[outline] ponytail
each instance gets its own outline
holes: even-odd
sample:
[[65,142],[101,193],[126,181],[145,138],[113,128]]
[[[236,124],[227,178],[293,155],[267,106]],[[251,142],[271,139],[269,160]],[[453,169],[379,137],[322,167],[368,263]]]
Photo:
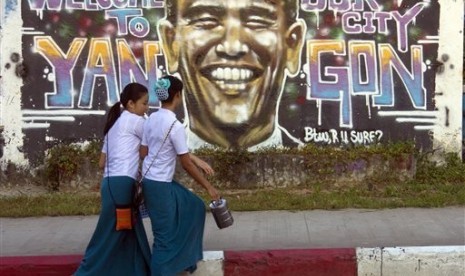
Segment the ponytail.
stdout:
[[104,135],[106,135],[111,128],[119,117],[120,117],[121,113],[121,106],[120,108],[121,103],[119,102],[117,102],[111,107],[107,115],[107,118],[106,123],[104,129]]
[[129,101],[133,101],[134,103],[149,92],[145,86],[138,83],[131,83],[126,85],[122,92],[120,96],[120,100],[112,106],[108,112],[107,117],[106,123],[104,129],[104,135],[106,135],[111,128],[122,113],[121,109],[124,108],[126,109]]

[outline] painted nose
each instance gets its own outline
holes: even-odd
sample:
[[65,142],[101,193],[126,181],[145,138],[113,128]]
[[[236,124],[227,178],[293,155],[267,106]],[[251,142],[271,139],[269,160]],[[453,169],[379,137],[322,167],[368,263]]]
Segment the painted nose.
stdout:
[[226,25],[224,35],[220,43],[217,45],[216,50],[218,54],[230,57],[238,57],[242,56],[249,51],[248,45],[243,42],[244,37],[243,36],[241,22],[238,20],[229,20]]

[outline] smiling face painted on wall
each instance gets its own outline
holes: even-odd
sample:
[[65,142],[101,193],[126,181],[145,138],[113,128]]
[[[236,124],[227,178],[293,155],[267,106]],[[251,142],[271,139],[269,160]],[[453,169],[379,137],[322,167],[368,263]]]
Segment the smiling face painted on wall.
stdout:
[[167,19],[160,22],[160,33],[170,73],[179,72],[186,85],[185,97],[191,130],[210,143],[227,147],[249,147],[269,137],[274,129],[276,110],[285,77],[285,68],[291,74],[297,73],[300,66],[300,57],[305,29],[304,21],[289,20],[289,15],[285,13],[287,0],[178,0],[168,11]]

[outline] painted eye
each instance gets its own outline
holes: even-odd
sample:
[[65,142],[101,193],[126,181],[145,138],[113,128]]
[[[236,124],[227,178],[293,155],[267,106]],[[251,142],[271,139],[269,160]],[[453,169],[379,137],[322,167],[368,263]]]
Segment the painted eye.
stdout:
[[216,27],[220,25],[219,21],[217,18],[210,16],[203,16],[205,17],[200,17],[192,20],[191,23],[194,26],[198,28],[207,29],[211,29]]
[[251,29],[266,29],[272,26],[274,23],[273,21],[261,18],[249,18],[246,22],[246,26]]

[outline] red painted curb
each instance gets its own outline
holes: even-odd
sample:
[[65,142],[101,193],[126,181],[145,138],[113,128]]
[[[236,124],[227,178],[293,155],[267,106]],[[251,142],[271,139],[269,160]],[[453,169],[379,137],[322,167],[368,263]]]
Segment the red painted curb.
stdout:
[[[356,252],[355,248],[345,248],[339,249],[306,249],[284,250],[239,251],[224,251],[224,276],[255,276],[259,275],[267,276],[271,275],[288,276],[302,275],[311,276],[357,276],[357,269]],[[77,268],[83,256],[81,255],[63,255],[59,256],[32,256],[0,257],[0,275],[4,276],[43,275],[71,275]]]
[[7,257],[0,257],[0,275],[5,276],[20,276],[29,275],[33,276],[40,275],[70,275],[75,272],[82,259],[83,255],[62,255],[58,256],[29,256]]
[[356,252],[355,248],[338,248],[334,249],[308,249],[286,250],[241,251],[225,251],[224,264],[224,276],[249,276],[266,275],[293,276],[297,275],[316,276],[357,276],[357,267]]

